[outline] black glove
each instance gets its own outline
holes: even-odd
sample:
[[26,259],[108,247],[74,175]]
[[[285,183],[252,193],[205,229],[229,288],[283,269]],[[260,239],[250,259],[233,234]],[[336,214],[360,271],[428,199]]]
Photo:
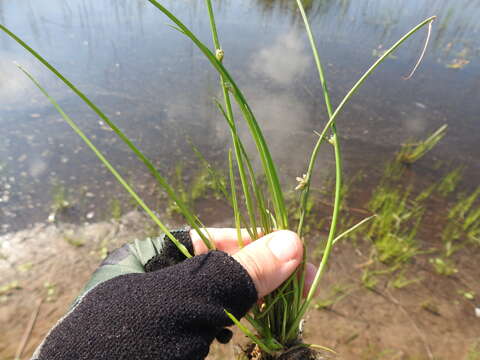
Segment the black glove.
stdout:
[[[141,272],[132,257],[132,252],[139,259],[138,247],[132,245],[119,249],[108,258],[98,272],[97,278],[102,278],[102,268],[121,266],[123,274],[129,266],[136,267],[137,272],[117,276],[92,286],[87,286],[87,293],[79,298],[70,312],[56,325],[36,352],[32,360],[118,359],[167,360],[179,359],[186,360],[203,359],[208,355],[210,345],[216,336],[221,340],[228,341],[231,333],[222,328],[232,325],[224,310],[230,311],[236,318],[242,318],[257,299],[257,293],[251,278],[242,266],[226,253],[214,251],[182,261],[184,257],[169,240],[157,242],[152,241],[155,255],[141,261],[144,267],[152,272]],[[192,252],[192,244],[187,231],[173,234]]]

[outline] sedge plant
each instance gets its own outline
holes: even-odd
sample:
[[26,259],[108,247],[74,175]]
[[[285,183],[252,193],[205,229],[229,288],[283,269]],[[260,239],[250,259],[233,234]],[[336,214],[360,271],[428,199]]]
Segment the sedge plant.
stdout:
[[[212,35],[213,49],[200,40],[182,21],[156,0],[146,0],[170,19],[172,28],[186,36],[203,54],[218,73],[222,98],[215,102],[229,129],[232,140],[232,148],[228,153],[228,182],[221,178],[202,156],[196,151],[201,163],[214,178],[222,194],[232,207],[234,223],[239,233],[241,227],[245,227],[254,241],[262,234],[290,227],[287,208],[277,169],[262,131],[246,98],[223,62],[225,54],[220,42],[211,0],[205,0]],[[410,30],[378,58],[353,86],[335,108],[331,101],[328,86],[313,34],[301,0],[297,0],[297,6],[303,20],[318,72],[326,109],[326,121],[315,143],[304,175],[298,178],[298,223],[296,227],[297,234],[303,239],[306,216],[314,216],[308,211],[311,181],[320,147],[327,141],[332,147],[335,159],[335,193],[330,228],[319,266],[312,285],[305,297],[305,264],[307,255],[304,250],[304,260],[295,273],[277,290],[264,298],[262,303],[254,307],[246,317],[251,327],[239,322],[231,313],[225,312],[239,328],[251,339],[265,359],[276,358],[278,354],[294,347],[308,346],[301,341],[301,322],[312,302],[328,263],[334,244],[371,218],[366,219],[341,234],[336,234],[341,206],[342,188],[342,161],[340,141],[335,121],[349,100],[380,64],[384,61],[403,43],[424,26],[430,26],[435,17],[429,17]],[[0,24],[0,29],[22,46],[62,81],[90,107],[134,153],[152,175],[171,200],[190,226],[198,232],[209,249],[215,248],[207,233],[198,230],[204,226],[181,195],[176,192],[166,179],[155,167],[150,159],[80,90],[45,59],[9,29]],[[20,70],[30,79],[49,100],[65,120],[82,139],[139,205],[187,258],[192,256],[173,236],[155,213],[77,125],[29,72],[19,65]],[[238,131],[239,121],[245,122],[256,147],[256,154],[248,154]],[[260,157],[261,169],[261,179],[252,164],[253,155]],[[234,113],[234,105],[239,111]],[[235,186],[239,180],[240,188]],[[266,189],[261,185],[266,182]]]

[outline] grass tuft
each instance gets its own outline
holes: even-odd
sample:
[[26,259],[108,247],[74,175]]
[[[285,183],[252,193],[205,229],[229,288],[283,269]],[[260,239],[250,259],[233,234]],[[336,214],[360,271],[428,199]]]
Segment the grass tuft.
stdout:
[[435,270],[439,275],[450,276],[454,275],[454,274],[458,273],[458,270],[455,265],[451,259],[443,259],[439,257],[435,258],[430,259],[430,263],[431,263]]
[[464,168],[465,167],[461,166],[453,170],[446,175],[445,176],[440,182],[437,187],[437,191],[440,195],[445,196],[446,196],[455,191],[461,179],[462,179]]
[[[294,212],[298,218],[297,233],[302,239],[305,231],[306,219],[312,212],[314,206],[310,196],[310,184],[320,147],[328,138],[335,160],[335,175],[334,198],[328,233],[318,270],[306,298],[301,297],[305,290],[305,260],[291,277],[278,289],[264,299],[264,304],[256,306],[246,318],[258,334],[253,332],[227,312],[232,321],[261,349],[266,360],[277,351],[288,349],[301,340],[300,324],[313,299],[328,264],[333,247],[339,239],[349,234],[368,221],[372,220],[370,233],[377,249],[380,261],[395,263],[405,262],[416,253],[415,235],[423,210],[418,206],[411,206],[407,200],[409,192],[405,195],[386,188],[380,188],[371,203],[371,209],[379,215],[367,218],[338,235],[344,192],[341,147],[335,121],[348,102],[366,80],[395,50],[420,29],[431,24],[435,17],[427,18],[409,31],[379,57],[363,74],[335,108],[331,102],[327,83],[316,42],[301,0],[297,0],[297,5],[302,17],[317,69],[325,103],[327,120],[314,146],[299,188],[298,210]],[[276,166],[257,120],[243,93],[223,63],[225,53],[220,44],[211,0],[205,0],[212,34],[213,50],[204,44],[185,24],[156,0],[147,0],[173,22],[172,27],[190,39],[218,73],[223,103],[216,101],[217,106],[231,133],[233,151],[228,153],[230,192],[226,187],[226,182],[215,176],[213,168],[202,161],[204,168],[199,181],[190,183],[192,192],[187,192],[181,165],[176,169],[177,189],[173,188],[139,149],[99,108],[47,61],[5,26],[0,25],[0,29],[21,45],[79,96],[114,132],[128,146],[154,177],[192,228],[196,229],[209,249],[214,248],[210,240],[199,228],[204,225],[192,210],[195,199],[206,191],[206,177],[213,176],[213,183],[233,207],[236,227],[245,226],[254,239],[258,239],[257,226],[265,234],[277,229],[287,229],[290,225],[284,192],[279,180]],[[20,67],[22,71],[49,100],[64,119],[89,147],[136,202],[174,243],[185,256],[191,257],[186,248],[175,239],[164,224],[116,169],[96,147],[86,135],[30,73]],[[238,121],[246,123],[261,162],[261,174],[258,178],[249,159],[253,156],[247,153],[237,131]],[[408,159],[418,159],[441,139],[445,130],[440,130],[406,154]],[[373,276],[386,271],[366,272],[365,283],[372,288],[376,285]],[[234,116],[233,103],[239,108],[239,117]],[[241,193],[236,191],[236,176],[241,186]],[[266,182],[266,192],[258,179]],[[410,224],[410,230],[405,230],[406,224]]]
[[416,162],[437,145],[440,140],[445,136],[447,128],[447,124],[444,124],[426,139],[417,143],[408,143],[403,145],[401,150],[397,156],[398,161],[405,164],[410,165]]
[[455,205],[450,210],[447,217],[447,224],[442,233],[442,238],[445,248],[446,256],[450,256],[463,246],[465,241],[469,242],[476,245],[480,245],[480,204],[477,204],[480,194],[480,187],[479,187],[469,195],[461,195]]
[[411,191],[411,187],[402,193],[398,188],[396,188],[384,185],[380,185],[375,191],[369,204],[369,209],[377,215],[372,221],[367,233],[368,238],[372,241],[375,247],[379,261],[386,264],[395,264],[408,262],[414,256],[419,253],[419,249],[416,239],[416,235],[424,213],[424,208],[409,201]]

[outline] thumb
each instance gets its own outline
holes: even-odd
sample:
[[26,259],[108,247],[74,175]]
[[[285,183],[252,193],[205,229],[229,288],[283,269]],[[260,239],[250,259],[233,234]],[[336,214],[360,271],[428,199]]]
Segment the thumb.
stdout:
[[303,249],[302,243],[298,236],[293,232],[285,230],[281,230],[269,234],[256,240],[233,255],[233,256],[246,270],[254,282],[259,298],[263,297],[271,292],[281,285],[294,271],[302,261]]

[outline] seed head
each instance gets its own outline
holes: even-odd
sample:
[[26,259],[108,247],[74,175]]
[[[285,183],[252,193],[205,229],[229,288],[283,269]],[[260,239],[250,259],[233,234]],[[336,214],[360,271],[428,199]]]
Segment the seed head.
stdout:
[[330,144],[335,145],[336,141],[335,137],[333,136],[335,135],[331,135],[328,140]]
[[305,174],[304,173],[302,177],[296,177],[296,179],[298,183],[296,187],[295,186],[295,190],[302,190],[307,184],[307,175]]
[[223,49],[216,49],[215,55],[217,59],[217,60],[221,62],[222,61],[224,56],[224,52]]

